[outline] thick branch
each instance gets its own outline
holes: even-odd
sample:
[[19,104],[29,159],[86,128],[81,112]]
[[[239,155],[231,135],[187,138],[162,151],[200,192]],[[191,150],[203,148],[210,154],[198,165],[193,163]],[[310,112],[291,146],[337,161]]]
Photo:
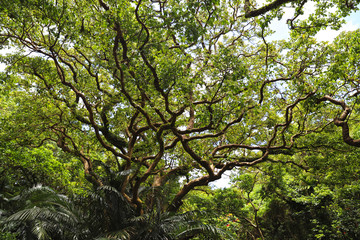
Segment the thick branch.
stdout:
[[289,2],[295,2],[295,0],[276,0],[258,9],[257,9],[250,11],[250,6],[249,0],[245,0],[245,7],[244,5],[245,11],[245,18],[250,18],[265,14],[267,12],[280,7],[280,6],[285,4]]
[[352,146],[359,147],[360,147],[360,139],[354,140],[356,139],[351,138],[349,132],[349,127],[347,122],[345,121],[351,111],[350,107],[348,107],[344,101],[339,101],[327,95],[322,98],[318,100],[321,102],[322,101],[329,101],[334,104],[342,107],[343,111],[340,116],[341,117],[336,117],[334,120],[334,124],[342,128],[342,136],[345,143]]
[[214,181],[220,179],[222,175],[225,171],[233,169],[235,167],[252,166],[259,163],[264,161],[267,157],[269,153],[268,151],[265,151],[263,155],[255,160],[251,161],[241,162],[236,161],[232,162],[226,163],[217,174],[213,175],[206,175],[196,179],[192,180],[183,186],[181,190],[177,193],[168,209],[169,211],[174,212],[178,210],[182,204],[182,199],[192,190],[196,187],[199,186],[205,186],[209,183]]

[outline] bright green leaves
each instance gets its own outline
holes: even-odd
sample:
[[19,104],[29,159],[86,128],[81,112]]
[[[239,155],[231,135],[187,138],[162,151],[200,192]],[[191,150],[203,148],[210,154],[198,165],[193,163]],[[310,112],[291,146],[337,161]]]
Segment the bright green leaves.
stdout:
[[[343,18],[349,15],[353,11],[357,9],[356,4],[358,4],[358,1],[347,2],[341,1],[331,1],[317,0],[312,2],[304,1],[299,1],[299,5],[296,7],[295,16],[291,19],[288,20],[289,27],[295,31],[301,33],[306,33],[311,35],[315,35],[317,33],[322,29],[330,28],[337,30],[341,27],[344,22]],[[301,15],[307,14],[310,10],[310,14],[306,18],[301,19]]]
[[173,34],[179,39],[181,43],[190,44],[196,43],[200,37],[206,33],[206,24],[212,25],[214,19],[213,15],[216,10],[217,13],[217,5],[220,3],[217,1],[213,1],[209,0],[205,1],[199,1],[195,0],[184,3],[184,2],[175,0],[167,2],[169,8],[164,11],[164,27],[166,27],[171,35]]
[[333,53],[331,57],[331,64],[329,70],[329,77],[332,79],[342,81],[350,81],[357,84],[353,81],[359,77],[359,69],[360,65],[359,61],[360,53],[360,43],[359,38],[360,34],[358,30],[353,32],[343,33],[338,37],[334,43]]
[[57,5],[53,2],[43,1],[3,1],[0,5],[5,11],[1,11],[3,21],[0,24],[1,31],[7,35],[15,35],[22,36],[17,39],[17,41],[21,41],[27,38],[31,41],[35,41],[53,47],[57,44],[64,26],[64,19],[67,18],[65,10],[67,7],[66,1],[62,1],[62,4]]
[[[123,185],[117,185],[124,197],[137,207],[139,214],[151,194],[140,194],[142,187],[157,184],[170,176],[187,176],[189,181],[183,186],[185,192],[171,193],[178,205],[190,190],[217,179],[224,172],[237,166],[256,164],[254,159],[301,163],[306,160],[316,169],[322,169],[316,160],[325,161],[320,155],[288,157],[278,154],[283,151],[293,156],[297,152],[288,148],[335,142],[335,133],[329,141],[321,141],[320,137],[309,137],[310,133],[323,130],[336,112],[327,107],[313,107],[324,94],[349,95],[348,86],[357,89],[359,42],[357,33],[345,35],[332,46],[317,42],[312,36],[330,19],[332,25],[338,17],[324,11],[333,6],[334,1],[318,1],[318,8],[307,22],[299,23],[302,28],[314,23],[314,28],[293,32],[289,41],[270,42],[266,40],[271,20],[283,16],[282,6],[255,18],[245,19],[243,15],[244,1],[198,0],[140,1],[57,1],[23,1],[3,2],[0,36],[5,43],[24,50],[20,53],[2,57],[9,67],[1,76],[1,84],[6,86],[2,100],[1,136],[17,140],[20,144],[38,145],[46,139],[56,142],[58,146],[76,156],[90,174],[96,170],[104,179],[108,170],[135,169]],[[254,220],[260,205],[258,190],[254,186],[257,179],[249,172],[238,179],[240,191],[233,193],[220,192],[219,199],[229,199],[240,194],[250,204],[247,208]],[[269,169],[268,191],[281,189],[290,194],[290,189],[286,189],[286,183],[295,181],[280,168]],[[301,0],[289,5],[296,8],[296,14],[302,14]],[[42,160],[47,156],[36,151],[36,157]],[[92,160],[103,163],[92,166]],[[306,135],[307,141],[299,137]]]
[[[29,143],[30,139],[33,143],[39,141],[44,137],[43,133],[48,128],[47,124],[54,122],[54,119],[58,119],[52,114],[54,110],[54,106],[49,102],[36,96],[32,97],[24,96],[24,93],[20,91],[16,92],[13,91],[12,94],[16,93],[17,97],[11,96],[5,101],[2,109],[1,110],[2,120],[1,134],[5,139],[9,138],[9,139],[13,138],[18,139],[19,143],[24,144]],[[39,105],[32,106],[35,102]]]
[[169,51],[168,49],[163,52],[154,52],[156,68],[158,72],[158,76],[161,82],[160,85],[162,89],[166,92],[170,92],[174,88],[178,89],[177,93],[179,94],[184,93],[188,93],[192,87],[187,87],[188,84],[190,84],[188,80],[191,76],[190,75],[192,58],[188,55],[185,55],[182,51],[178,50]]
[[2,179],[1,180],[12,186],[12,193],[23,190],[24,188],[33,186],[35,184],[41,183],[63,192],[81,192],[80,186],[84,186],[86,185],[82,176],[74,176],[73,173],[81,173],[76,160],[60,153],[55,152],[60,151],[50,144],[46,146],[38,148],[30,149],[23,147],[17,147],[13,142],[9,142],[6,144],[2,144],[0,157],[1,159],[0,169],[4,174]]
[[243,59],[236,55],[236,49],[228,48],[222,45],[219,45],[219,48],[217,52],[213,57],[211,62],[212,62],[214,71],[212,71],[213,79],[217,77],[222,78],[226,78],[230,80],[231,81],[237,81],[242,82],[242,79],[246,76],[247,72],[246,68],[242,62]]
[[244,191],[245,193],[249,194],[252,192],[255,185],[256,177],[256,175],[249,174],[247,173],[243,173],[245,174],[240,174],[240,175],[232,179],[233,182],[236,182],[236,186],[240,189]]

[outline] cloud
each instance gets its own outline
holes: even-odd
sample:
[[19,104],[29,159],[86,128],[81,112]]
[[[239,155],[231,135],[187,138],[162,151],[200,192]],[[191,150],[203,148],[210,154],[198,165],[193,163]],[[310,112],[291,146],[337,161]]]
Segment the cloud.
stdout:
[[340,30],[336,30],[328,29],[322,30],[318,33],[315,36],[318,41],[327,41],[332,42],[341,32],[346,31],[353,31],[359,28],[359,23],[354,23],[351,21],[348,22],[342,26]]
[[[11,50],[9,49],[1,49],[0,51],[0,55],[4,55],[11,52]],[[0,64],[0,72],[4,71],[4,70],[6,66],[5,64],[1,63]]]
[[[353,12],[350,16],[345,19],[346,23],[342,26],[340,30],[333,30],[329,28],[320,31],[315,36],[318,41],[325,41],[332,42],[341,32],[346,31],[353,31],[360,28],[360,11],[356,12]],[[275,20],[270,24],[270,28],[276,32],[267,39],[271,40],[275,40],[288,39],[289,37],[289,30],[286,21],[294,16],[294,10],[290,8],[285,8],[285,14],[281,20]],[[304,5],[304,15],[300,16],[299,15],[299,19],[306,19],[309,15],[315,11],[315,2],[309,2]],[[330,12],[334,12],[337,10],[334,8],[327,10]]]

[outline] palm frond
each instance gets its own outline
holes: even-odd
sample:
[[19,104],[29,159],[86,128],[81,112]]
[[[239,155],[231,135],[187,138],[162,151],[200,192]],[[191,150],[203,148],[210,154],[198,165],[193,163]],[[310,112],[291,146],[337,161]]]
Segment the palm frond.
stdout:
[[24,190],[21,194],[21,195],[23,198],[27,198],[36,194],[44,194],[49,193],[53,195],[57,193],[56,192],[50,188],[46,186],[40,185],[42,184],[38,184],[28,189]]
[[208,225],[200,223],[195,224],[191,226],[191,225],[184,228],[175,235],[176,240],[177,239],[185,239],[189,237],[194,236],[201,234],[205,235],[211,239],[215,240],[216,239],[233,239],[233,237],[227,233],[227,232],[222,229],[212,225]]
[[47,224],[41,221],[36,221],[32,229],[32,233],[36,236],[38,240],[47,240],[51,239],[51,238],[47,231]]
[[116,231],[110,232],[103,234],[95,239],[96,240],[111,239],[122,240],[126,240],[131,239],[131,234],[133,233],[133,229],[129,228],[127,229],[123,229]]
[[111,186],[107,185],[103,185],[103,186],[98,187],[98,190],[102,191],[103,190],[113,193],[118,197],[122,199],[123,199],[123,197],[121,193],[115,188]]
[[76,225],[78,221],[76,221],[68,215],[64,213],[59,211],[55,211],[45,208],[33,207],[33,208],[21,210],[11,215],[4,220],[5,224],[7,222],[15,221],[20,222],[26,222],[38,220],[46,221],[54,223],[62,223],[71,227]]
[[51,236],[75,236],[85,232],[82,229],[74,231],[74,229],[79,229],[79,226],[85,226],[82,222],[81,212],[75,206],[66,196],[58,194],[50,188],[39,185],[24,191],[24,192],[19,195],[15,202],[18,207],[17,211],[2,220],[2,225],[9,229],[15,230],[19,232],[20,227],[30,233],[37,237],[37,239],[51,239]]
[[5,222],[16,221],[25,222],[25,221],[37,219],[42,210],[42,209],[38,207],[33,207],[35,208],[21,210],[13,214],[6,219]]

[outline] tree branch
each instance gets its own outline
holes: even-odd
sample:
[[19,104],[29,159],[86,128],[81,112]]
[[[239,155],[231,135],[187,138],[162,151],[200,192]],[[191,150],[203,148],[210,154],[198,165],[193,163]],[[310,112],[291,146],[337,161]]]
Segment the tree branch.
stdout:
[[341,117],[336,117],[333,122],[337,126],[341,127],[342,129],[342,136],[345,143],[352,146],[359,147],[360,147],[360,139],[356,140],[351,137],[350,136],[349,132],[350,132],[348,124],[345,120],[347,118],[351,111],[350,107],[348,107],[344,101],[340,101],[333,98],[327,95],[320,99],[319,98],[319,102],[325,101],[329,101],[334,104],[342,107],[343,111],[340,116]]
[[245,0],[244,11],[245,9],[245,18],[250,18],[265,14],[267,12],[280,7],[280,6],[285,4],[289,2],[296,2],[296,0],[276,0],[260,8],[250,11],[250,4],[249,0]]

